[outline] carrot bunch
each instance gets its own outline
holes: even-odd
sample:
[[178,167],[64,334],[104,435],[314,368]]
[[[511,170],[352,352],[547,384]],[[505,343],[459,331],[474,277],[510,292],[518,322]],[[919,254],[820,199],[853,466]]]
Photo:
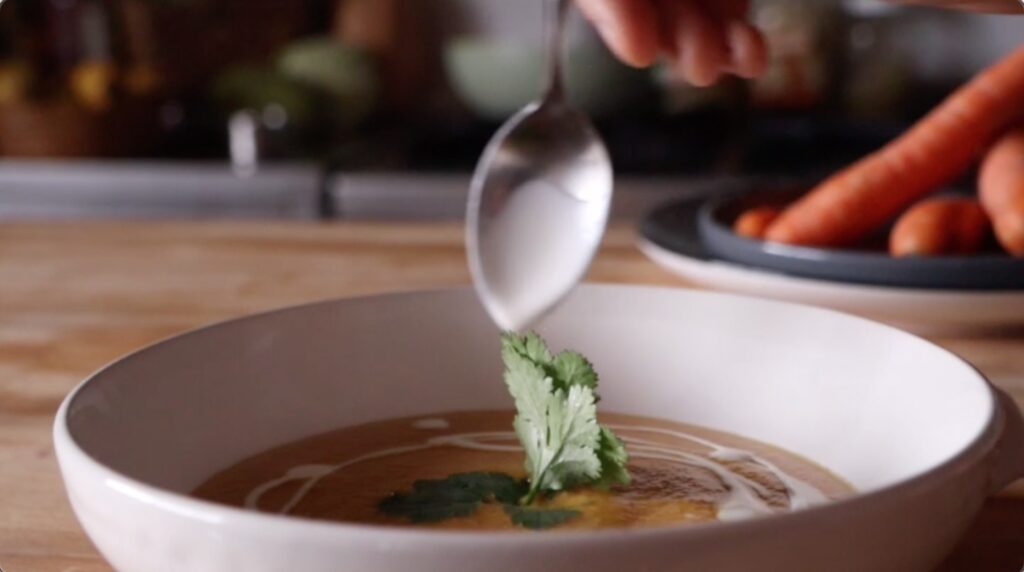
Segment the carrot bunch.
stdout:
[[979,182],[981,203],[944,200],[927,201],[908,211],[896,226],[890,242],[893,255],[926,255],[974,252],[983,243],[991,218],[999,241],[1011,253],[1024,257],[1024,126],[992,144],[1000,134],[1024,118],[1024,44],[997,63],[976,76],[905,133],[877,151],[832,176],[780,213],[746,213],[739,218],[735,230],[742,235],[788,244],[823,247],[840,247],[856,243],[938,188],[956,179],[991,145]]
[[[1016,256],[1024,256],[1024,125],[1006,135],[997,142],[988,153],[982,165],[979,180],[979,195],[983,206],[991,218],[999,241],[1007,251]],[[1024,106],[1024,94],[1021,95],[1021,105]]]
[[890,234],[889,251],[894,256],[927,256],[972,254],[980,250],[991,231],[991,225],[985,212],[977,200],[969,198],[934,198],[916,204],[900,217]]

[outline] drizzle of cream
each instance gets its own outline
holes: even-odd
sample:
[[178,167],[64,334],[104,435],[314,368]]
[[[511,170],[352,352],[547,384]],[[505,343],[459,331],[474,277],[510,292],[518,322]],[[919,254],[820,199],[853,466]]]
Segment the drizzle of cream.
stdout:
[[712,451],[709,455],[709,457],[715,460],[723,462],[748,462],[753,460],[751,456],[748,452],[730,448],[721,448]]
[[[690,434],[663,428],[628,425],[609,425],[612,430],[637,434],[658,434],[693,442],[711,450],[705,455],[678,450],[658,442],[631,435],[622,436],[631,457],[658,460],[703,468],[713,473],[726,487],[729,495],[717,506],[717,518],[724,521],[740,520],[771,513],[774,509],[764,500],[768,492],[763,485],[729,469],[723,462],[748,462],[757,463],[774,475],[787,489],[791,511],[827,502],[827,497],[815,487],[786,473],[770,462],[750,452],[726,447]],[[245,500],[245,507],[258,510],[260,499],[271,490],[288,483],[299,481],[303,483],[277,512],[284,514],[291,512],[322,479],[339,470],[369,460],[445,446],[492,452],[516,452],[522,450],[514,433],[509,431],[459,433],[432,437],[419,444],[384,449],[359,456],[337,464],[322,464],[300,465],[292,468],[280,477],[268,481],[251,490]],[[450,427],[448,421],[440,418],[425,418],[412,423],[415,428],[429,430],[438,430]]]
[[245,508],[257,509],[261,497],[274,488],[293,481],[304,481],[300,487],[281,508],[278,512],[284,514],[291,512],[320,480],[341,469],[369,460],[418,451],[441,446],[451,446],[477,450],[500,452],[515,452],[521,450],[513,432],[479,432],[455,434],[433,437],[420,444],[389,448],[362,455],[335,465],[302,465],[291,468],[285,475],[271,480],[255,488],[245,497]]
[[419,419],[413,422],[412,426],[417,429],[426,430],[441,430],[450,428],[450,423],[446,420],[442,418],[422,418],[424,419]]
[[[668,429],[639,426],[619,425],[611,425],[610,428],[616,431],[646,432],[660,434],[690,441],[710,449],[709,458],[722,462],[733,462],[740,461],[757,463],[774,475],[787,489],[791,510],[798,510],[828,502],[828,497],[814,486],[783,471],[774,464],[760,456],[747,451],[725,447],[711,441],[690,434]],[[754,508],[755,503],[746,503],[732,488],[729,500],[719,505],[718,516],[720,520],[732,520],[749,517],[761,513],[750,514],[749,511]],[[758,496],[761,505],[766,506]],[[716,473],[721,478],[723,473]],[[730,474],[736,474],[724,469]]]

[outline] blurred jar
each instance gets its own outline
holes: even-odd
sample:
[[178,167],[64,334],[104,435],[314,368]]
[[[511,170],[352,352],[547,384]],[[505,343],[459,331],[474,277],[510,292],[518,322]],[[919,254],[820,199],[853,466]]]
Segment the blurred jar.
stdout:
[[[494,121],[503,120],[540,95],[546,80],[547,58],[544,30],[545,0],[448,0],[438,3],[444,25],[444,65],[449,84],[461,102],[479,117]],[[616,114],[631,108],[631,104],[651,91],[650,73],[623,65],[611,54],[589,24],[574,10],[568,21],[565,47],[568,64],[565,69],[567,90],[570,100],[589,114],[596,116]]]
[[893,116],[900,108],[912,84],[912,66],[898,39],[905,22],[903,9],[877,0],[846,0],[844,4],[848,17],[845,51],[845,74],[842,92],[842,103],[849,116],[861,118],[880,119]]
[[102,0],[45,0],[30,9],[24,1],[15,3],[17,15],[24,17],[17,24],[35,39],[26,58],[32,67],[36,81],[35,94],[40,98],[57,98],[68,96],[78,105],[90,111],[101,112],[109,109],[113,102],[120,62],[119,44],[109,2]]
[[390,111],[415,112],[430,104],[427,100],[432,96],[442,74],[435,17],[436,12],[431,9],[433,3],[420,0],[335,0],[332,35],[347,46],[363,50],[374,59],[381,85],[380,94]]
[[770,55],[769,64],[764,74],[750,85],[753,105],[760,108],[791,110],[804,110],[822,105],[834,91],[836,77],[835,72],[840,47],[840,13],[835,3],[816,0],[759,0],[753,4],[753,20],[765,35]]
[[5,8],[5,25],[15,39],[14,48],[0,66],[0,153],[13,156],[52,157],[126,155],[144,151],[155,138],[156,103],[133,97],[124,84],[124,56],[114,0],[12,0]]

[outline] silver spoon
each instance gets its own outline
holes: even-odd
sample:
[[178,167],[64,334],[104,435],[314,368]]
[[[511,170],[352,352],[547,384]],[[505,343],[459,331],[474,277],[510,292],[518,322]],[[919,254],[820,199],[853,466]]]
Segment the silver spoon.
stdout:
[[487,146],[472,179],[468,205],[466,235],[469,265],[477,294],[493,320],[502,330],[523,330],[556,306],[584,276],[604,233],[611,204],[613,181],[611,162],[603,142],[587,117],[567,104],[562,75],[562,38],[570,0],[547,0],[549,82],[543,97],[525,107],[501,127]]

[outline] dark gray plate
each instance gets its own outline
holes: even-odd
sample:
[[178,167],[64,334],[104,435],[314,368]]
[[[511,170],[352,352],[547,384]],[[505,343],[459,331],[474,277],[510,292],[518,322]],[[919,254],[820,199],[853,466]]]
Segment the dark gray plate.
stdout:
[[730,228],[737,215],[750,206],[789,202],[798,191],[790,190],[763,190],[719,196],[709,200],[689,199],[667,204],[652,211],[641,224],[641,234],[648,240],[664,248],[687,256],[705,259],[720,259],[752,267],[801,277],[850,283],[909,288],[972,290],[1024,290],[1024,260],[997,253],[950,257],[893,258],[884,251],[884,233],[870,240],[864,250],[822,249],[767,243],[736,236]]

